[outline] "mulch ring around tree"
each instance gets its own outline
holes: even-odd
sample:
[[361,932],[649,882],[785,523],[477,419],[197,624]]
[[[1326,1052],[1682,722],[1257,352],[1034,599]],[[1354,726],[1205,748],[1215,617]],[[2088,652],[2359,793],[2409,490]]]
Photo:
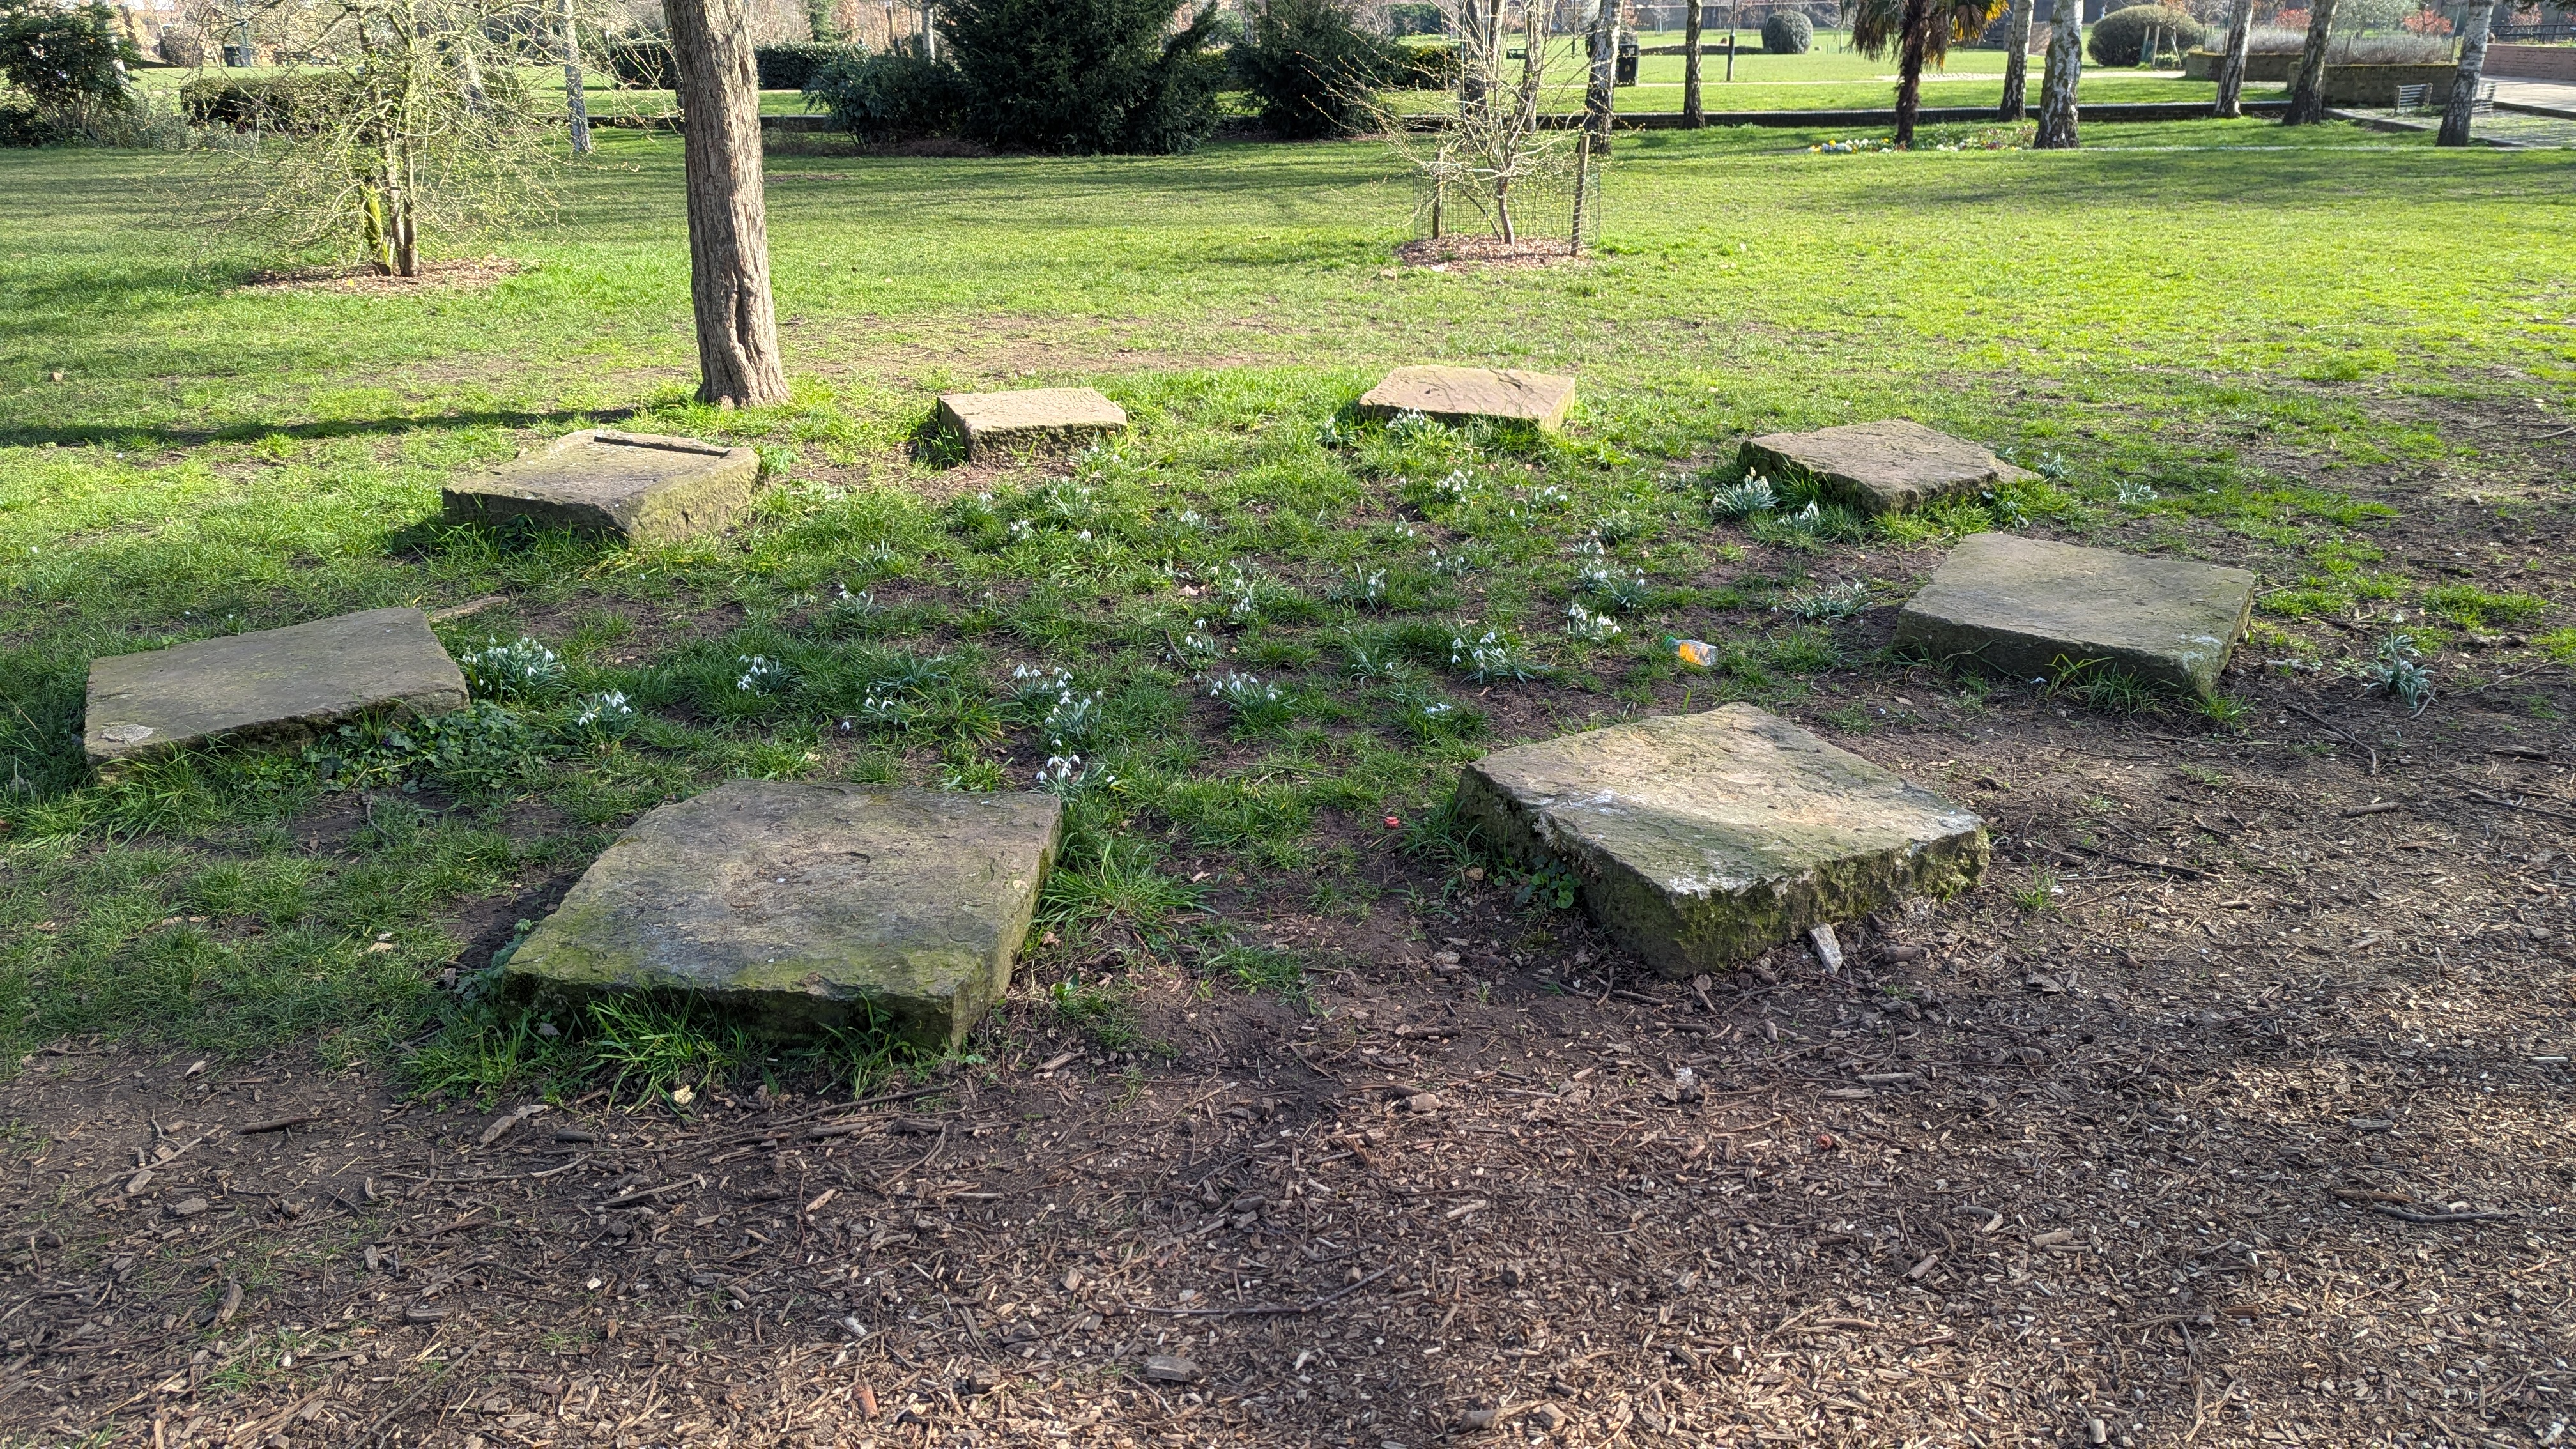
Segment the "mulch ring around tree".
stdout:
[[1493,236],[1450,235],[1407,242],[1396,249],[1395,258],[1400,265],[1428,267],[1434,270],[1541,267],[1586,259],[1570,249],[1564,237],[1523,238],[1509,241]]
[[417,276],[384,275],[369,264],[345,264],[253,273],[242,285],[242,290],[261,292],[325,291],[346,294],[398,294],[427,290],[485,290],[508,277],[531,269],[527,264],[504,258],[486,258],[426,260]]

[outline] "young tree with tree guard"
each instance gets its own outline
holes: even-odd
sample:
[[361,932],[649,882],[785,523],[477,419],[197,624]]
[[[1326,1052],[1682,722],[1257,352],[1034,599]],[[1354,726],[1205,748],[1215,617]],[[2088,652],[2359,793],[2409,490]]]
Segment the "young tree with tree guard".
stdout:
[[2059,0],[2054,12],[2043,80],[2041,107],[2034,147],[2041,149],[2071,149],[2079,147],[2077,93],[2083,54],[2082,0]]
[[2494,0],[2471,0],[2463,17],[2461,51],[2436,142],[2437,146],[2456,147],[2471,145],[2475,104],[2482,77],[2483,63],[2489,40]]
[[666,0],[683,126],[683,154],[691,253],[691,290],[702,376],[698,399],[718,406],[745,407],[781,402],[787,397],[769,279],[756,60],[743,0]]
[[2284,125],[2314,124],[2324,118],[2324,71],[2337,0],[2312,0],[2304,47],[2289,103],[2284,116]]
[[2006,0],[1863,0],[1852,12],[1852,45],[1855,50],[1878,59],[1893,49],[1899,54],[1899,80],[1896,101],[1895,145],[1911,146],[1920,109],[1922,73],[1926,65],[1943,66],[1951,43],[1977,37],[2002,14]]

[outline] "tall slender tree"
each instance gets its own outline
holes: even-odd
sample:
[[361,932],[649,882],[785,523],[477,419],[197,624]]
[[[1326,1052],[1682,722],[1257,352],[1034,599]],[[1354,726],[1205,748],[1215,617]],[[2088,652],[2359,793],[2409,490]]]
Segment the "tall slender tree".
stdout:
[[2241,117],[2241,100],[2250,45],[2254,0],[2234,0],[2218,69],[2214,115],[2226,118]]
[[1591,31],[1590,66],[1586,97],[1586,119],[1587,143],[1596,154],[1607,152],[1610,138],[1618,35],[1617,0],[1596,0],[1596,10]]
[[666,6],[683,120],[683,149],[691,248],[691,288],[701,369],[700,401],[724,406],[754,406],[782,401],[787,397],[769,282],[756,64],[744,0],[668,0]]
[[2083,0],[2055,0],[2050,39],[2045,65],[2040,113],[2034,146],[2041,149],[2073,149],[2079,147],[2077,93],[2082,67]]
[[2324,119],[2324,73],[2336,0],[2312,0],[2309,21],[2300,63],[2283,124],[2294,125],[2315,123]]
[[2027,59],[2033,25],[2033,0],[2012,0],[2010,15],[2003,90],[1996,117],[2002,122],[2018,122],[2026,115]]
[[578,43],[576,22],[571,0],[563,0],[561,13],[563,70],[567,102],[567,118],[572,152],[580,156],[591,153],[593,145],[587,110],[583,71]]
[[1686,0],[1685,73],[1683,103],[1684,125],[1689,128],[1701,128],[1705,123],[1701,85],[1703,0]]
[[2483,63],[2489,40],[2494,0],[2471,0],[2464,17],[2461,51],[2436,144],[2450,148],[2470,145],[2476,98],[2482,79]]

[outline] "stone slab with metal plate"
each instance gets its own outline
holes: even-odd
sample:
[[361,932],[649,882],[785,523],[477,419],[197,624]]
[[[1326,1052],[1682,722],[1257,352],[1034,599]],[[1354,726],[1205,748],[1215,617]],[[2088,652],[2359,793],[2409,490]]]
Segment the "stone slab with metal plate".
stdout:
[[1740,446],[1738,461],[1747,471],[1763,474],[1777,487],[1808,483],[1824,502],[1841,504],[1869,516],[1910,509],[1946,496],[1974,493],[1999,483],[2028,480],[2036,476],[2000,459],[1984,447],[1909,421],[1888,420],[1826,428],[1806,433],[1774,433],[1751,438]]
[[1757,707],[1738,704],[1694,715],[1653,717],[1503,750],[1466,767],[1457,792],[1461,811],[1508,851],[1531,864],[1553,863],[1572,873],[1581,903],[1602,926],[1659,971],[1676,976],[1728,967],[1830,922],[1852,920],[1912,895],[1948,896],[1974,884],[1988,862],[1989,838],[1980,817]]
[[453,481],[444,490],[444,512],[449,523],[496,524],[518,520],[540,527],[610,535],[629,542],[672,543],[717,534],[750,503],[759,475],[759,459],[755,450],[678,437],[584,428],[507,464]]
[[1122,407],[1092,387],[1077,387],[941,395],[938,406],[940,425],[958,436],[969,459],[985,459],[1000,453],[1064,448],[1088,443],[1126,428],[1129,420]]
[[1363,415],[1389,419],[1410,411],[1453,425],[1482,420],[1528,423],[1550,433],[1559,430],[1574,398],[1576,380],[1572,377],[1520,371],[1432,365],[1397,367],[1359,400]]
[[576,996],[608,991],[681,991],[787,1030],[872,1021],[935,1049],[955,1046],[1004,992],[1061,835],[1062,803],[1050,794],[935,791],[813,783],[737,780],[647,814],[606,850],[506,962],[512,979]]
[[222,738],[244,741],[301,737],[383,709],[432,714],[459,709],[470,699],[466,681],[417,608],[371,610],[292,626],[200,640],[147,652],[98,658],[91,663],[84,726],[86,757],[104,774],[113,775],[134,761]]
[[2054,679],[2083,668],[2108,669],[2203,699],[2215,694],[2220,673],[2247,624],[2258,577],[2247,569],[2182,560],[2150,558],[1990,531],[1964,538],[1897,617],[1895,641],[1901,648],[1942,661],[1970,661],[2023,680]]

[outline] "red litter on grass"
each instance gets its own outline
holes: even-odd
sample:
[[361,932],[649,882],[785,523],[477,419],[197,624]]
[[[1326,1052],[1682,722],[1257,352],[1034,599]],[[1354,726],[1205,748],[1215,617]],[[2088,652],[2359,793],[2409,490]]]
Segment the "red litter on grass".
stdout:
[[1399,829],[1403,826],[1400,817],[1389,815],[1384,818],[1384,825],[1390,829]]

